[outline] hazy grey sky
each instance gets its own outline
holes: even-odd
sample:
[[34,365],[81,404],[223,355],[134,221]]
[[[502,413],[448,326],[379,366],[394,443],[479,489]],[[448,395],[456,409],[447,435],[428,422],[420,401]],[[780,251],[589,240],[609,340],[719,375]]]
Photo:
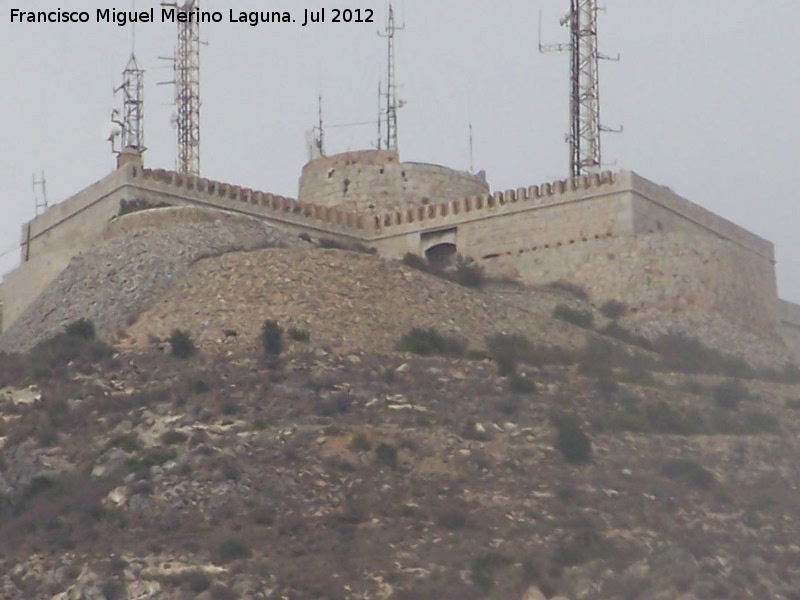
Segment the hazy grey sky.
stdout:
[[[800,0],[606,0],[607,11],[600,19],[600,49],[622,61],[601,63],[602,119],[607,126],[624,125],[624,134],[604,137],[602,154],[610,169],[631,169],[776,243],[780,294],[800,302],[800,259],[798,161],[800,77]],[[407,25],[397,42],[400,95],[409,102],[398,118],[402,160],[431,162],[464,169],[469,166],[468,123],[471,117],[475,134],[475,167],[485,169],[493,190],[525,186],[567,176],[568,64],[565,56],[540,56],[537,49],[538,13],[543,11],[545,42],[566,41],[566,31],[557,24],[569,0],[398,0],[394,6]],[[384,25],[387,3],[368,0],[346,3],[319,1],[200,0],[204,10],[253,10],[291,10],[301,18],[304,8],[374,8],[376,24],[265,24],[255,27],[224,22],[203,27],[201,148],[203,176],[294,197],[306,153],[304,132],[316,122],[317,94],[323,93],[325,118],[330,125],[375,120],[377,84],[385,71],[385,41],[375,34]],[[62,200],[109,173],[115,163],[104,134],[114,100],[111,93],[130,54],[132,28],[106,24],[10,24],[10,9],[95,11],[102,7],[130,10],[131,0],[0,0],[0,107],[1,253],[18,245],[21,224],[34,216],[31,174],[45,169],[50,203]],[[172,87],[155,85],[172,77],[160,57],[172,53],[176,26],[158,23],[136,26],[136,52],[146,72],[146,165],[174,168],[176,135],[170,124]],[[376,137],[375,126],[328,129],[327,152],[370,147]],[[18,260],[17,251],[0,258],[0,273],[10,270]],[[137,11],[157,6],[156,0],[136,0]]]

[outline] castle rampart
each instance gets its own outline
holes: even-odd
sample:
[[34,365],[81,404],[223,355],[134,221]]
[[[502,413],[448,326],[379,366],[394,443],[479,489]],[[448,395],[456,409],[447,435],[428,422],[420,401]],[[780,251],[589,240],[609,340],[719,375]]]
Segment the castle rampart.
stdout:
[[432,165],[400,162],[396,153],[372,150],[320,158],[304,166],[299,200],[161,169],[144,169],[140,162],[132,162],[26,224],[23,230],[23,263],[2,285],[3,325],[6,329],[67,265],[71,257],[97,239],[119,213],[124,200],[152,206],[162,204],[210,208],[257,218],[287,232],[373,246],[384,257],[400,258],[409,252],[448,261],[458,254],[474,258],[492,274],[510,277],[532,285],[567,279],[588,288],[595,303],[613,299],[623,301],[642,314],[655,311],[665,314],[721,315],[743,329],[768,337],[787,330],[800,349],[800,313],[778,304],[772,243],[633,173],[602,173],[490,194],[484,178]]

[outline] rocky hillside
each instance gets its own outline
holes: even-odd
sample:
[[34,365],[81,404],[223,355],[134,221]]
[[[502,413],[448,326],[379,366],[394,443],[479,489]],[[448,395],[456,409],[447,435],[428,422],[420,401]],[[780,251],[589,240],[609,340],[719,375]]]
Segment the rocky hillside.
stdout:
[[[329,599],[602,600],[748,598],[800,599],[800,510],[795,500],[800,479],[800,389],[795,370],[758,371],[682,337],[645,342],[571,300],[545,292],[526,296],[500,289],[471,290],[407,267],[341,251],[260,250],[194,262],[161,298],[110,345],[76,335],[61,335],[24,354],[0,355],[0,597],[15,599]],[[200,350],[181,359],[166,338],[174,328],[184,329]],[[261,324],[273,318],[283,327],[282,349],[274,332],[263,339]]]

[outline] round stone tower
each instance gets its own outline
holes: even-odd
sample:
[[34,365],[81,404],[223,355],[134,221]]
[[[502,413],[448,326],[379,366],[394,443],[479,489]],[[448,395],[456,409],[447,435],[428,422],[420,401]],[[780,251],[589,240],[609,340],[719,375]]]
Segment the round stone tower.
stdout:
[[349,152],[315,159],[305,165],[300,178],[298,200],[322,206],[337,206],[356,211],[375,209],[381,211],[490,193],[483,171],[477,175],[436,165],[417,163],[400,163],[397,152],[382,150],[368,150]]

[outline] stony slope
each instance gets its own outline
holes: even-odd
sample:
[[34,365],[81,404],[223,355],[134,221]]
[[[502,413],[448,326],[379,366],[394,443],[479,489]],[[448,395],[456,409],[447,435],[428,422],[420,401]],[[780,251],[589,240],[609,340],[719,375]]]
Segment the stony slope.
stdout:
[[[183,361],[158,352],[124,354],[92,366],[92,350],[72,341],[69,366],[64,366],[65,349],[0,361],[0,381],[17,389],[36,379],[34,391],[3,393],[0,402],[3,435],[0,486],[7,501],[0,522],[0,587],[4,598],[141,598],[433,599],[447,598],[517,600],[561,595],[585,599],[800,598],[800,513],[795,498],[800,481],[798,387],[748,381],[749,396],[724,410],[711,397],[719,378],[658,374],[644,386],[586,379],[572,367],[522,368],[536,384],[534,391],[513,394],[491,363],[354,352],[342,355],[311,346],[285,357],[283,365],[268,367],[258,354],[206,354]],[[572,412],[594,443],[590,462],[572,465],[554,447],[553,413]]]
[[398,263],[363,254],[329,249],[267,249],[246,253],[234,253],[197,262],[185,276],[178,278],[166,293],[127,330],[129,339],[120,341],[125,346],[145,347],[151,342],[166,339],[174,327],[188,330],[201,347],[209,351],[230,351],[253,350],[258,346],[261,325],[267,319],[278,320],[285,328],[298,327],[311,331],[315,345],[346,349],[359,348],[382,352],[391,351],[401,336],[414,327],[434,327],[442,332],[466,338],[475,346],[483,346],[485,336],[504,331],[520,331],[533,336],[543,344],[575,348],[583,343],[584,332],[549,318],[550,299],[537,304],[532,290],[527,305],[491,293],[467,289]]
[[190,207],[172,207],[153,209],[127,215],[113,221],[99,241],[74,258],[68,266],[48,288],[0,338],[0,351],[25,351],[45,339],[62,331],[65,324],[83,317],[91,318],[101,332],[106,335],[125,327],[126,323],[151,305],[154,300],[162,295],[174,279],[184,274],[198,260],[231,252],[267,247],[302,246],[306,244],[294,236],[267,226],[253,218]]

